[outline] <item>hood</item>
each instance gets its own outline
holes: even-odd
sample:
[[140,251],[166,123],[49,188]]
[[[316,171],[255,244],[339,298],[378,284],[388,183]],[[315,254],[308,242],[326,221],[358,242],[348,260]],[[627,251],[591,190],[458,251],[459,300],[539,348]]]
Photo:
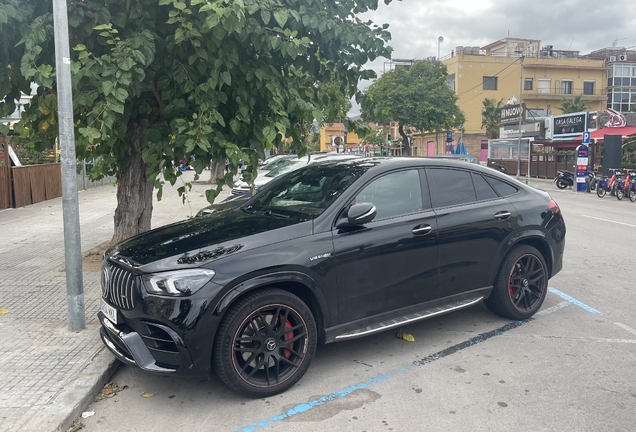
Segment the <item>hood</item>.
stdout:
[[292,217],[287,219],[261,214],[247,213],[238,208],[232,210],[210,214],[152,230],[119,243],[107,252],[108,256],[146,272],[166,271],[171,269],[199,267],[205,263],[237,253],[256,248],[266,244],[270,244],[308,235],[312,233],[312,222]]

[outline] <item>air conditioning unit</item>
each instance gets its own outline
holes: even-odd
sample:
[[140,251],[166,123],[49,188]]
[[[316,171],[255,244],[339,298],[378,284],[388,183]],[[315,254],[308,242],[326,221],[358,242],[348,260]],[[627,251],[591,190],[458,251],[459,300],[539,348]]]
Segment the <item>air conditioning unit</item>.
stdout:
[[623,55],[619,55],[619,61],[626,61],[627,59],[627,55],[625,54],[621,54]]
[[616,56],[609,56],[609,61],[611,62],[615,62],[616,60]]

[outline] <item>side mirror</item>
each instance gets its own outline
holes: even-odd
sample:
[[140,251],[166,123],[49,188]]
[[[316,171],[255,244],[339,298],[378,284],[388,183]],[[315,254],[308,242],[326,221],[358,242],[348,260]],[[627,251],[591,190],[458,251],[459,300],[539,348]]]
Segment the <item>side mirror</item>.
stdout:
[[349,225],[363,225],[373,220],[377,213],[376,207],[371,203],[359,203],[351,206],[347,213],[347,221]]

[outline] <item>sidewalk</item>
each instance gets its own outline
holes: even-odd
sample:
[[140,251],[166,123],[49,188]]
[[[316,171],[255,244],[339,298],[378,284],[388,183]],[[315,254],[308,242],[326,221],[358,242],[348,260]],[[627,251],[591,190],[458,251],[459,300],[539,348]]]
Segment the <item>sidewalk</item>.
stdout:
[[[0,308],[6,312],[0,315],[0,423],[2,431],[65,431],[97,392],[110,377],[118,364],[110,353],[104,347],[98,334],[99,323],[96,317],[101,295],[99,266],[84,267],[83,276],[85,303],[86,330],[76,333],[68,331],[62,209],[62,199],[58,198],[17,209],[0,210]],[[82,250],[83,256],[111,239],[113,234],[113,218],[116,205],[116,188],[109,186],[79,192]],[[189,194],[189,202],[183,205],[176,189],[184,184],[180,181],[173,186],[166,185],[161,202],[154,201],[152,228],[185,219],[207,205],[204,194],[207,185],[195,184]],[[192,181],[194,172],[185,172],[184,181]],[[201,180],[207,180],[209,173],[204,171]],[[229,191],[223,193],[219,199],[228,195]]]

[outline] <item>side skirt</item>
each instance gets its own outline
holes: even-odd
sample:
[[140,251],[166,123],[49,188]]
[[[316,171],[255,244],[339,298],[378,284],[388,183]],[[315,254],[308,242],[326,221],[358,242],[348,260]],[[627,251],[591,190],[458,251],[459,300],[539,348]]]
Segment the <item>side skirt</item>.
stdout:
[[432,301],[363,319],[325,329],[325,343],[333,342],[361,337],[387,330],[472,306],[488,296],[493,287],[488,287]]

